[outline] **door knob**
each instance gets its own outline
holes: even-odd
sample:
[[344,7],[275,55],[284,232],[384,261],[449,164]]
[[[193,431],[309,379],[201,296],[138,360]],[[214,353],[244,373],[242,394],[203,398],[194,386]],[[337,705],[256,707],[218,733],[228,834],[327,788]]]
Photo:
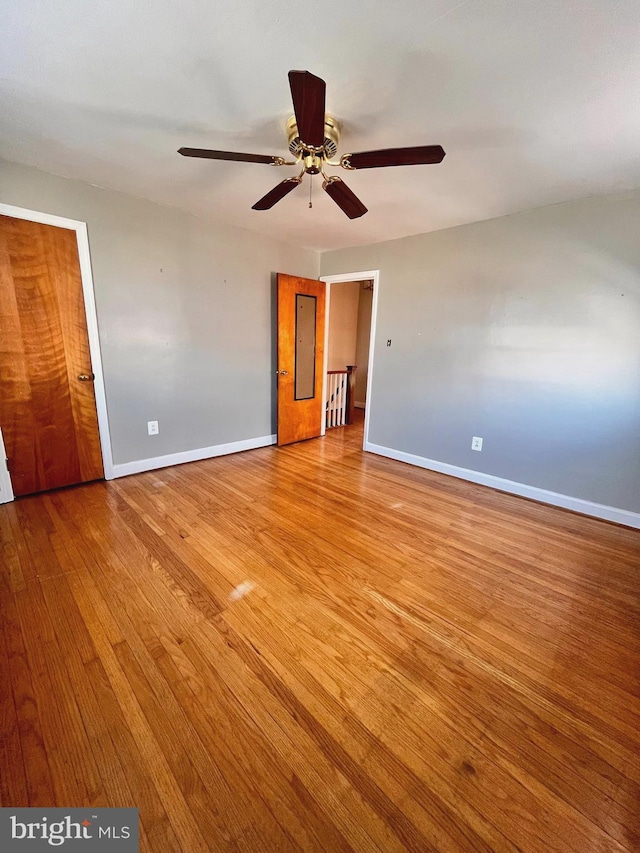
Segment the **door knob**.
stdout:
[[93,373],[90,374],[82,373],[78,375],[78,380],[83,381],[93,381],[94,377]]
[[276,370],[276,375],[281,375],[285,376],[288,375],[288,371],[286,370]]

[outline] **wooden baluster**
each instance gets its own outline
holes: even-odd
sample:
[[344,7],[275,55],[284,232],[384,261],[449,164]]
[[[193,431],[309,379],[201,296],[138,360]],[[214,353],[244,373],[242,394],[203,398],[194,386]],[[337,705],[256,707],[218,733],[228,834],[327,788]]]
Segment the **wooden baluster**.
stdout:
[[326,390],[326,394],[325,419],[325,428],[329,428],[329,422],[330,400],[330,391],[329,384],[330,386],[329,377],[327,374]]
[[336,402],[335,398],[336,386],[336,378],[335,373],[332,377],[332,403],[331,422],[331,426],[334,427],[335,425],[335,408]]
[[342,377],[342,405],[343,423],[345,426],[348,422],[348,374],[345,373]]
[[334,426],[333,422],[335,417],[336,403],[336,380],[335,376],[331,376],[331,426]]
[[332,378],[332,427],[335,427],[336,423],[335,424],[336,408],[336,378],[335,374]]
[[333,422],[335,417],[336,409],[336,380],[335,376],[331,376],[331,426],[333,426]]

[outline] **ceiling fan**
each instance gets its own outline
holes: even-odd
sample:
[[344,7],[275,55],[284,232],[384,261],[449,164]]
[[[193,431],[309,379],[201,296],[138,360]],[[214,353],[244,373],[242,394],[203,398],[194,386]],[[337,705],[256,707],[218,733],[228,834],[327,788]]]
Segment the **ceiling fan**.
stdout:
[[367,209],[339,176],[326,176],[324,166],[342,167],[347,170],[353,170],[404,165],[433,164],[440,163],[446,154],[440,145],[392,148],[342,155],[337,163],[332,160],[337,154],[340,137],[340,126],[334,117],[325,113],[326,82],[309,72],[293,70],[288,75],[295,114],[289,118],[286,126],[289,151],[296,160],[285,160],[283,157],[182,147],[177,153],[189,157],[270,164],[276,166],[303,165],[300,174],[284,180],[253,205],[254,210],[269,210],[301,183],[305,173],[311,175],[322,174],[323,180],[322,188],[351,220],[367,213]]

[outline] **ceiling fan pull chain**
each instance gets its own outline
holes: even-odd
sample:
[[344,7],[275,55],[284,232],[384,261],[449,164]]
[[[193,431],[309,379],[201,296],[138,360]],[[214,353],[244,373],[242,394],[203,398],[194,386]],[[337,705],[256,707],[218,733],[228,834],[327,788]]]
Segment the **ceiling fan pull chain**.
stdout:
[[309,204],[309,208],[312,208],[312,194],[313,178],[314,177],[310,176],[310,185]]

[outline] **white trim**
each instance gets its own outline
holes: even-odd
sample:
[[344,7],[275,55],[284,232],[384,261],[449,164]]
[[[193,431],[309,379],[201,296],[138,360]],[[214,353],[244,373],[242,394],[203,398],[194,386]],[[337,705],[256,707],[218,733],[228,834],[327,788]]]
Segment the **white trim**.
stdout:
[[276,444],[278,435],[269,435],[222,444],[186,451],[114,465],[113,470],[113,477],[117,478],[143,472],[176,465],[259,448]]
[[86,222],[75,220],[5,204],[0,202],[0,214],[75,231],[77,242],[90,353],[94,377],[94,388],[104,472],[106,480],[114,478],[112,455],[101,354],[87,227]]
[[325,282],[325,319],[324,342],[323,379],[322,401],[321,414],[321,426],[320,437],[325,436],[326,432],[326,415],[328,395],[328,377],[327,373],[328,369],[329,339],[330,309],[331,285]]
[[6,455],[1,428],[0,431],[0,504],[7,503],[14,500],[14,495],[10,476],[6,461]]
[[421,456],[366,442],[364,449],[375,454],[489,487],[523,497],[634,528],[640,529],[640,513],[633,512],[569,496],[476,471],[441,462]]
[[[324,425],[327,398],[326,393],[326,379],[328,356],[329,317],[330,295],[330,288],[332,284],[345,282],[373,280],[373,291],[369,347],[367,386],[367,398],[364,406],[365,412],[363,449],[367,450],[369,431],[371,400],[373,383],[374,347],[377,318],[377,311],[380,280],[380,270],[370,270],[326,276],[320,276],[320,280],[325,282],[327,286],[325,345],[325,363],[324,367],[325,379],[325,385],[323,393],[323,399],[322,416]],[[324,426],[321,434],[324,435]]]

